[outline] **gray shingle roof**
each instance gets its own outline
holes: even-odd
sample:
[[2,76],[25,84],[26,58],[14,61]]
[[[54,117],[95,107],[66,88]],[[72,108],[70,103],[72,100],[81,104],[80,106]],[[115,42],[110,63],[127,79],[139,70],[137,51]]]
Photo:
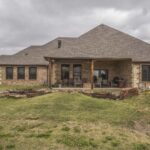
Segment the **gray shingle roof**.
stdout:
[[[26,65],[30,64],[35,65],[46,65],[49,63],[43,58],[45,57],[60,58],[85,58],[110,59],[108,58],[118,59],[131,58],[133,61],[138,62],[150,62],[150,44],[147,43],[141,40],[119,31],[113,28],[109,27],[105,25],[100,25],[95,28],[91,30],[77,38],[73,38],[61,37],[57,38],[50,42],[44,45],[40,46],[32,46],[25,49],[15,54],[16,55],[2,56],[0,58],[0,64],[8,64],[12,65],[16,64],[21,65],[27,64]],[[62,40],[62,44],[61,48],[58,48],[58,40]]]

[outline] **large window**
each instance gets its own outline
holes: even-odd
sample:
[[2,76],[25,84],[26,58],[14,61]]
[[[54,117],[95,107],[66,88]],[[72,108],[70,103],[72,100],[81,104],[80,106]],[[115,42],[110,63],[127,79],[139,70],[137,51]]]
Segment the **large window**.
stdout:
[[37,67],[29,67],[29,79],[32,80],[36,80],[37,78]]
[[61,79],[64,80],[69,80],[69,75],[70,65],[66,64],[62,64],[61,67]]
[[13,67],[6,67],[6,79],[8,80],[12,80],[13,78]]
[[150,81],[150,65],[143,65],[142,68],[142,81]]
[[18,79],[25,79],[25,67],[18,67],[18,73],[17,71]]
[[73,65],[73,78],[76,80],[81,80],[82,76],[82,66],[80,64],[77,64]]
[[108,70],[102,69],[97,69],[99,70],[94,70],[94,81],[95,83],[99,81],[103,82],[104,81],[108,81]]

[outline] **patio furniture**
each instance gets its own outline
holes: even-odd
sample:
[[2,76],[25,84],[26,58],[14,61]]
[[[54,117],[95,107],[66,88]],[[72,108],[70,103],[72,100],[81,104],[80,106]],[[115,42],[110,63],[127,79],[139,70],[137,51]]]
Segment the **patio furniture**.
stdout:
[[110,85],[108,81],[109,80],[103,80],[102,82],[102,86],[105,87],[109,87]]
[[69,86],[69,80],[68,79],[64,79],[63,81],[62,79],[62,86],[65,87]]
[[69,78],[69,87],[73,87],[74,85],[74,81],[72,77],[70,80]]
[[80,79],[74,79],[74,86],[77,87],[83,87],[83,81]]
[[114,77],[111,83],[111,87],[117,87],[122,88],[126,86],[126,80],[121,77]]

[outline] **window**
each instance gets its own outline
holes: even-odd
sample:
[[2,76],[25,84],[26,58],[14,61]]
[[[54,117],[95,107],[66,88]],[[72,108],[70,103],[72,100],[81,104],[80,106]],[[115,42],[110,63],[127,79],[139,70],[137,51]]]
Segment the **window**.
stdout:
[[62,64],[61,67],[61,79],[64,80],[69,80],[69,72],[70,68],[69,70],[70,66],[71,65],[66,64]]
[[94,70],[94,81],[95,83],[99,81],[97,80],[101,80],[101,82],[106,81],[108,81],[108,70],[102,69],[98,69],[100,70]]
[[13,67],[6,67],[6,79],[9,80],[13,79]]
[[82,66],[80,64],[77,64],[73,65],[73,78],[76,80],[81,80],[82,76]]
[[142,68],[142,81],[150,81],[150,65],[143,65]]
[[18,73],[17,71],[18,79],[25,79],[25,67],[18,67]]
[[36,80],[37,78],[37,67],[29,67],[29,79],[32,80]]

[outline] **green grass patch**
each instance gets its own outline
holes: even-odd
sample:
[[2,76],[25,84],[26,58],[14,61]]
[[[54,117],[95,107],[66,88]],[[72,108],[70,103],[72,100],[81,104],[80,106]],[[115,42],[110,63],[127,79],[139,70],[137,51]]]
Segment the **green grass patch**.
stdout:
[[144,144],[138,143],[134,143],[133,146],[133,150],[150,150],[150,144]]
[[63,126],[61,130],[64,131],[69,131],[71,129],[69,127],[65,126],[64,127]]
[[124,100],[125,101],[118,101],[99,99],[86,96],[81,94],[75,93],[54,93],[45,95],[28,99],[26,98],[19,99],[7,98],[0,98],[0,144],[4,149],[8,145],[14,144],[16,150],[37,149],[56,149],[60,150],[65,149],[73,150],[80,149],[86,150],[88,149],[117,150],[125,150],[129,149],[134,150],[144,149],[149,150],[150,138],[149,132],[150,116],[150,96],[147,94],[142,94],[136,97]]
[[15,149],[15,145],[14,144],[10,144],[5,147],[9,150],[12,149]]
[[63,134],[59,140],[57,140],[57,142],[65,145],[71,147],[80,147],[78,148],[87,147],[92,147],[94,148],[98,146],[96,142],[94,141],[95,140],[84,136],[78,136],[66,134],[64,136]]

